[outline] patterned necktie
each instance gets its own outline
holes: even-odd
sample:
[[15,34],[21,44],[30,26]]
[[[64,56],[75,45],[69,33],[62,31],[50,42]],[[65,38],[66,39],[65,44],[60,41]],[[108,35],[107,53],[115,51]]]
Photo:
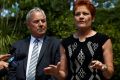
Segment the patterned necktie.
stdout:
[[29,67],[27,78],[27,80],[35,80],[36,66],[37,64],[39,51],[38,50],[38,44],[39,40],[37,39],[35,39],[34,44],[34,45],[31,57]]

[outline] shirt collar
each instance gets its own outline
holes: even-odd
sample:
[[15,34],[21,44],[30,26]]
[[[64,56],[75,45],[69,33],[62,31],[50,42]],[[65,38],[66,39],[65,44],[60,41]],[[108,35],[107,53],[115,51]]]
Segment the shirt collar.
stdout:
[[[36,38],[34,36],[31,35],[31,39],[32,43],[34,42]],[[39,41],[39,42],[43,42],[44,37],[40,38],[37,38]]]

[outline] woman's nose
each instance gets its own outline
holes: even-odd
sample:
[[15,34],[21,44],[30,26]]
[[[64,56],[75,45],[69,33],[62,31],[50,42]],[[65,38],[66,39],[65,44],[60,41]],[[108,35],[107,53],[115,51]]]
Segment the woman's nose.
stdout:
[[83,18],[85,16],[82,14],[80,14],[79,17]]

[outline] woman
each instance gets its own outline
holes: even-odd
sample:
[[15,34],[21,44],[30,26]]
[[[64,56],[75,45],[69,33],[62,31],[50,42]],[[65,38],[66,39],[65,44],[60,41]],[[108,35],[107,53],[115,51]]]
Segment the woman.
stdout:
[[[101,80],[110,79],[112,76],[114,71],[113,62],[112,44],[110,38],[107,36],[103,34],[97,32],[92,29],[92,23],[94,22],[95,18],[95,14],[96,10],[93,4],[87,0],[77,0],[74,6],[74,17],[76,29],[76,31],[74,34],[67,38],[62,41],[61,52],[61,60],[59,64],[57,66],[51,65],[47,68],[45,69],[45,73],[54,75],[60,80],[66,79],[65,78],[68,73],[68,76],[67,80]],[[68,72],[66,71],[68,70]],[[67,68],[68,66],[68,69]]]
[[[76,29],[76,31],[74,34],[67,38],[62,41],[62,44],[64,53],[61,54],[63,54],[65,53],[67,57],[68,62],[68,66],[70,66],[69,70],[68,79],[69,80],[101,80],[110,79],[112,76],[114,71],[113,62],[112,44],[110,38],[107,36],[103,34],[97,32],[92,29],[92,22],[94,22],[95,16],[95,12],[96,10],[93,4],[92,4],[87,0],[79,0],[75,3],[74,10],[74,17]],[[65,65],[67,64],[62,64]]]

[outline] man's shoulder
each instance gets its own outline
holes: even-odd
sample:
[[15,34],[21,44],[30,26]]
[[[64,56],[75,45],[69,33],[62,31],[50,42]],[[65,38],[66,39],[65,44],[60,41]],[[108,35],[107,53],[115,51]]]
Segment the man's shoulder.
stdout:
[[13,43],[15,45],[19,44],[23,44],[30,41],[30,37],[29,37],[22,39],[18,40]]
[[58,41],[59,43],[60,39],[54,36],[46,36],[46,40],[47,39],[54,42],[54,41]]
[[57,45],[60,45],[61,40],[58,38],[54,36],[46,36],[45,41],[46,42],[50,44],[51,45],[55,45],[53,46]]

